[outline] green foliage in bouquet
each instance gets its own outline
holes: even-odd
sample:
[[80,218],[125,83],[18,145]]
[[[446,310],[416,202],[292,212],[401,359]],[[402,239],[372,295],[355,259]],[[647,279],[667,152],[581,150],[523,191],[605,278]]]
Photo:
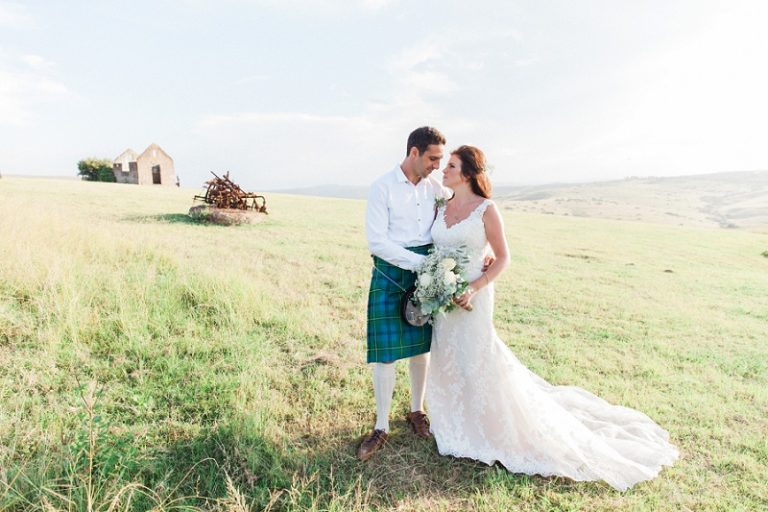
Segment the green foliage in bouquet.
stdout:
[[469,285],[467,279],[465,270],[469,260],[464,247],[454,249],[432,249],[417,271],[416,290],[414,295],[423,313],[432,315],[448,312],[457,307],[452,299],[465,293]]

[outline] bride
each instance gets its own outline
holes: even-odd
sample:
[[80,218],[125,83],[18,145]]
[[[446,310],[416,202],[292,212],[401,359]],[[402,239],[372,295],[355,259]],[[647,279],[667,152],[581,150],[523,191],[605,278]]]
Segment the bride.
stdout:
[[[511,472],[565,477],[581,481],[603,480],[616,489],[624,490],[639,482],[655,477],[664,465],[672,465],[679,453],[668,440],[668,433],[642,413],[625,407],[613,405],[579,387],[551,385],[525,367],[497,335],[493,323],[494,292],[493,282],[508,264],[509,258],[502,219],[496,205],[489,199],[491,188],[485,171],[485,157],[479,149],[463,145],[453,152],[443,174],[443,185],[453,189],[455,196],[444,206],[439,208],[432,230],[434,244],[439,247],[465,247],[471,260],[467,268],[470,290],[455,301],[461,308],[435,318],[427,392],[432,431],[441,454],[475,459],[491,465],[497,460]],[[489,246],[496,260],[483,272],[483,258]]]

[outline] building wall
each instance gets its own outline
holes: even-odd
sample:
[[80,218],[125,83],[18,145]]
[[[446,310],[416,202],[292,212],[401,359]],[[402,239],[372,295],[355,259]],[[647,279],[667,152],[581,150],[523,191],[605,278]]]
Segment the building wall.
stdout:
[[124,152],[113,161],[113,170],[117,183],[127,183],[134,184],[138,183],[138,174],[135,160],[138,155],[133,151],[129,149]]
[[117,183],[138,184],[138,171],[136,162],[127,162],[127,164],[117,163],[113,163],[113,171]]
[[138,175],[138,185],[153,185],[153,177],[152,168],[158,164],[160,167],[161,185],[172,186],[176,186],[176,178],[173,160],[156,144],[151,144],[136,160]]

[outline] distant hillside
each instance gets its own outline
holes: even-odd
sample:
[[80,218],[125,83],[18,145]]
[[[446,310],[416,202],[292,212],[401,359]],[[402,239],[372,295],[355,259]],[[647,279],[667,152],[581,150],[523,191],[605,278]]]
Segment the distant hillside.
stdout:
[[[748,171],[672,177],[632,177],[622,180],[574,184],[570,183],[557,183],[533,186],[497,186],[494,190],[494,197],[506,210],[536,213],[599,218],[704,227],[741,228],[768,231],[768,171]],[[273,191],[287,194],[362,199],[367,197],[368,186],[326,185]]]
[[616,181],[579,184],[558,184],[529,187],[500,188],[495,195],[506,210],[587,217],[591,217],[704,227],[745,228],[768,231],[768,171],[750,171],[661,178],[657,177],[638,178],[634,177]]
[[355,199],[366,199],[369,187],[367,186],[355,186],[335,185],[323,185],[311,187],[273,190],[272,192],[284,194],[301,195],[324,197],[344,198]]

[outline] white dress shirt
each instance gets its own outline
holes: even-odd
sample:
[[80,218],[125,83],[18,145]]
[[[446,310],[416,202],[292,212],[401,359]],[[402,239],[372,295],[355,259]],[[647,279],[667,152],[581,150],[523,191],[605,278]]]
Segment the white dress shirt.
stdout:
[[449,198],[453,192],[443,187],[437,179],[431,176],[422,179],[415,185],[407,178],[398,164],[393,169],[376,180],[371,186],[368,197],[366,216],[366,232],[370,253],[398,267],[408,270],[415,270],[425,257],[404,248],[432,244],[431,229],[435,216],[435,198]]

